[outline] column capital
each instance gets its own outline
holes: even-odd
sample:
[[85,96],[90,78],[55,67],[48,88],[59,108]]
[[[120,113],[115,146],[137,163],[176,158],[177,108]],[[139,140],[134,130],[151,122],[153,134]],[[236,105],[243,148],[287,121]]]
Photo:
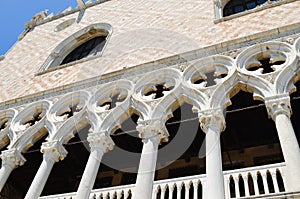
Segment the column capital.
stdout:
[[220,108],[212,108],[214,109],[209,109],[201,111],[198,114],[201,130],[206,133],[208,129],[208,128],[212,128],[220,132],[224,131],[226,127],[225,116],[224,118],[223,110]]
[[2,166],[6,166],[6,165],[13,169],[19,166],[22,166],[26,161],[26,160],[23,156],[18,150],[14,148],[15,149],[10,149],[3,151],[2,152],[0,158],[1,156],[2,162]]
[[159,143],[163,142],[167,142],[169,134],[163,121],[164,120],[160,120],[156,119],[158,120],[153,120],[139,121],[138,123],[137,130],[139,133],[139,137],[144,141],[150,138],[156,138]]
[[112,150],[115,144],[114,143],[110,136],[104,131],[100,132],[94,132],[89,134],[87,138],[87,140],[89,143],[91,150],[91,151],[96,150],[100,150],[104,153],[106,153],[111,150]]
[[274,120],[277,115],[280,114],[284,114],[289,117],[290,117],[292,112],[291,109],[290,99],[289,94],[282,94],[280,95],[279,95],[268,97],[265,98],[265,103],[269,117],[273,119]]
[[58,160],[63,160],[66,156],[68,152],[67,151],[62,145],[59,141],[49,141],[51,142],[46,142],[42,143],[41,150],[41,151],[44,155],[44,158],[48,158],[55,161],[56,162],[60,161]]

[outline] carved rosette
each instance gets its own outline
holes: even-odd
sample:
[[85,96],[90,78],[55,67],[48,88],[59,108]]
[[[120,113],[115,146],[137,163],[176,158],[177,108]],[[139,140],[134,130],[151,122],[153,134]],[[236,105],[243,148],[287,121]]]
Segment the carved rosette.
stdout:
[[280,114],[284,114],[289,117],[291,116],[292,111],[290,102],[290,98],[288,94],[284,94],[282,95],[278,95],[270,97],[268,97],[265,99],[265,103],[268,113],[269,117],[275,120],[276,116]]
[[17,149],[10,149],[8,150],[2,151],[1,156],[0,156],[2,160],[2,166],[8,166],[12,169],[17,168],[15,167],[22,166],[26,161],[26,160],[22,155]]
[[217,131],[221,132],[225,130],[226,126],[225,118],[223,112],[220,108],[216,108],[214,109],[210,109],[199,112],[198,116],[199,118],[200,126],[202,130],[202,131],[206,133],[209,128],[213,129],[216,131]]
[[108,135],[104,132],[97,132],[95,133],[90,133],[88,136],[87,140],[89,143],[92,152],[93,151],[99,149],[105,153],[106,153],[111,150],[113,150],[115,144],[114,143],[110,136]]
[[143,142],[151,138],[156,138],[158,143],[165,142],[167,143],[169,134],[165,126],[164,122],[161,121],[163,120],[148,120],[150,121],[146,121],[138,122],[137,131],[139,132],[139,136],[143,141]]
[[46,159],[50,159],[56,162],[60,161],[58,160],[63,160],[66,156],[68,152],[67,151],[62,145],[60,142],[56,141],[53,141],[49,142],[45,142],[42,144],[41,151],[44,155],[45,160]]

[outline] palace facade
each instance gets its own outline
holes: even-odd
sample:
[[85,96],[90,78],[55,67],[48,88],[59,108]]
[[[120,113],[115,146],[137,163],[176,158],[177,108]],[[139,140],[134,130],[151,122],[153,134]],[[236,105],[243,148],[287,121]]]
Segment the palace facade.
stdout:
[[79,0],[76,8],[69,8],[56,15],[42,11],[25,24],[25,29],[14,46],[4,55],[0,57],[0,137],[1,159],[0,179],[1,199],[210,199],[249,198],[300,198],[300,75],[300,2],[296,0],[109,0],[86,1]]

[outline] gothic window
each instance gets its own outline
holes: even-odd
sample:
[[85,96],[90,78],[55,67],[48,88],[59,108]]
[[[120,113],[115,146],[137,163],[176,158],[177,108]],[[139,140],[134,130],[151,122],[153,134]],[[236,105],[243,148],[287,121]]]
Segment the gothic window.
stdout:
[[[223,15],[224,17],[227,16],[242,12],[244,11],[253,9],[259,5],[261,5],[267,2],[267,0],[230,0],[225,6],[223,10]],[[276,0],[272,0],[270,1],[274,1]]]
[[98,36],[94,38],[93,38],[82,44],[69,53],[63,60],[61,64],[62,65],[68,63],[85,58],[91,56],[96,55],[101,52],[105,44],[106,38],[106,36]]
[[73,34],[68,37],[59,44],[50,54],[39,70],[37,75],[43,74],[60,68],[70,66],[76,61],[83,61],[89,58],[93,58],[99,57],[102,53],[104,49],[108,39],[112,33],[112,25],[105,23],[99,23],[97,24],[93,24],[84,28]]

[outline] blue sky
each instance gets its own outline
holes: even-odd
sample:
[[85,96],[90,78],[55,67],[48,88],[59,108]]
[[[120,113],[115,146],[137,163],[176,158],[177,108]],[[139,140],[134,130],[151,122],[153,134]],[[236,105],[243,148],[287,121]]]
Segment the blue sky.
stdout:
[[30,21],[33,16],[41,11],[48,9],[48,15],[52,12],[55,14],[64,10],[70,6],[75,7],[77,6],[76,0],[2,0],[0,4],[0,55],[5,54],[13,44],[17,41],[18,35],[22,33],[25,28],[24,24],[28,21]]

